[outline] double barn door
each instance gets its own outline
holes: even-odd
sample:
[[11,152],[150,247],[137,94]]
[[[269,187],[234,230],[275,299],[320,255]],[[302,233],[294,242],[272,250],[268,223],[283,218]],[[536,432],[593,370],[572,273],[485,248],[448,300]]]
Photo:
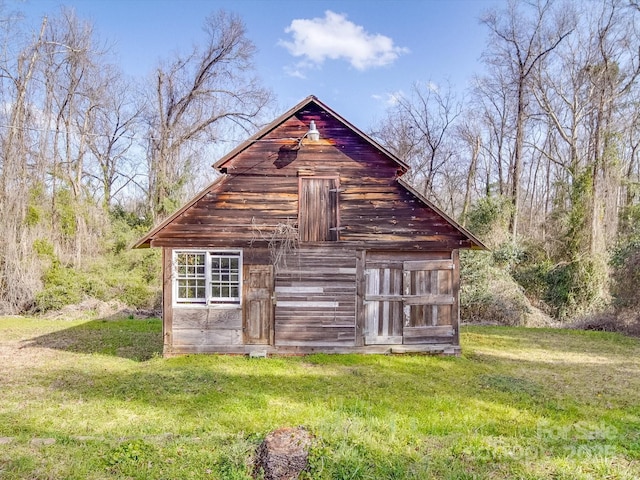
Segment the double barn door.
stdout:
[[364,328],[365,344],[401,344],[450,343],[456,333],[457,323],[457,273],[454,269],[455,264],[452,259],[399,261],[374,259],[366,261],[365,272],[364,312],[365,322]]

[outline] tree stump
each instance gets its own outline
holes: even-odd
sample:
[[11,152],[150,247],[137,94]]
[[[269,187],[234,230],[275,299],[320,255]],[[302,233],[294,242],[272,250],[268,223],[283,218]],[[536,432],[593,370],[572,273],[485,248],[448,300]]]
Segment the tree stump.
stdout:
[[300,474],[308,465],[309,448],[312,442],[312,435],[302,427],[292,428],[288,427],[275,430],[267,435],[256,451],[255,466],[255,477],[262,473],[264,480],[293,480],[298,478]]

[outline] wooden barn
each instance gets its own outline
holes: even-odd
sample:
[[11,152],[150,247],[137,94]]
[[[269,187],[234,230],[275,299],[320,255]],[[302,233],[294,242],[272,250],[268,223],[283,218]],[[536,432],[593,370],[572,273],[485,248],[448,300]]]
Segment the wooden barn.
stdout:
[[479,240],[447,216],[402,180],[409,167],[320,101],[311,95],[213,165],[222,175],[187,204],[139,241],[135,247],[161,247],[163,252],[163,330],[165,355],[196,353],[271,353],[352,352],[375,353],[427,352],[455,354],[459,352],[459,248],[485,248]]

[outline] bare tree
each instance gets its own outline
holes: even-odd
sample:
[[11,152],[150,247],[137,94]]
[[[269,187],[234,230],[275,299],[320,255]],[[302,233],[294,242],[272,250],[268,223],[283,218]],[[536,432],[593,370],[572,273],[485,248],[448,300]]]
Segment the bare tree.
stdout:
[[0,230],[3,239],[0,243],[0,311],[14,312],[21,309],[33,296],[39,283],[33,277],[38,271],[30,260],[30,246],[26,240],[27,227],[25,219],[28,206],[29,190],[29,148],[32,131],[26,127],[32,118],[31,97],[33,93],[33,81],[41,53],[43,37],[48,20],[43,19],[39,35],[12,55],[10,32],[13,32],[13,22],[7,18],[5,25],[2,54],[0,61],[0,90],[5,101],[6,109],[5,125],[0,141]]
[[[508,173],[512,158],[510,146],[512,142],[512,113],[513,107],[512,103],[511,86],[500,70],[494,70],[491,76],[486,76],[476,79],[472,94],[472,107],[469,111],[476,110],[481,112],[481,119],[484,126],[486,140],[483,144],[483,149],[494,165],[497,176],[497,194],[506,196],[508,188]],[[491,193],[490,178],[486,182],[486,192]],[[491,176],[489,168],[486,173]]]
[[426,195],[441,203],[442,199],[438,198],[436,184],[443,169],[454,157],[454,149],[452,144],[453,126],[461,113],[462,105],[448,86],[442,89],[430,81],[425,84],[415,83],[410,97],[398,97],[397,102],[387,113],[387,117],[374,133],[388,149],[412,167],[407,179]]
[[187,55],[178,55],[170,62],[160,66],[155,73],[153,84],[154,90],[148,101],[149,112],[147,117],[149,141],[147,154],[149,166],[148,196],[151,213],[156,220],[167,215],[175,206],[182,183],[191,172],[192,159],[188,154],[204,144],[213,143],[220,139],[222,129],[230,123],[249,131],[254,128],[264,107],[271,101],[271,95],[251,76],[252,60],[255,48],[245,35],[245,27],[236,15],[220,12],[207,18],[204,27],[207,37],[205,45],[195,48]]
[[460,140],[461,144],[465,146],[469,161],[465,183],[465,188],[464,199],[462,209],[460,216],[463,227],[466,225],[467,213],[471,204],[472,192],[476,177],[478,168],[478,163],[481,152],[482,142],[482,135],[479,124],[473,121],[473,117],[460,124],[457,130],[457,135]]
[[[511,195],[513,206],[510,228],[514,241],[517,237],[517,228],[520,198],[520,181],[523,163],[523,152],[526,123],[529,112],[531,77],[534,67],[561,43],[574,30],[569,15],[555,17],[557,22],[551,26],[553,1],[549,0],[538,0],[534,2],[519,2],[509,0],[506,10],[499,12],[494,10],[486,14],[482,20],[491,32],[490,48],[485,57],[487,63],[497,69],[505,71],[507,76],[514,86],[515,110],[515,137],[513,161],[511,168]],[[522,6],[528,7],[527,12],[521,11]]]
[[98,101],[90,111],[90,127],[91,133],[87,137],[87,144],[95,160],[95,167],[89,176],[98,182],[103,207],[107,212],[112,204],[113,197],[135,181],[134,174],[127,171],[127,166],[131,163],[128,158],[137,140],[136,135],[141,123],[143,105],[131,99],[132,86],[130,82],[123,80],[120,73],[112,68],[107,68],[102,74],[103,80],[96,85],[94,95]]
[[50,168],[51,184],[51,209],[53,224],[53,231],[59,235],[58,241],[65,251],[69,250],[76,266],[80,266],[85,250],[94,248],[97,231],[86,224],[94,217],[87,212],[93,206],[86,201],[88,197],[85,184],[87,162],[91,161],[88,140],[91,134],[92,113],[100,99],[96,97],[104,53],[97,45],[92,24],[79,19],[73,10],[63,8],[59,16],[52,18],[45,33],[43,75],[52,103],[51,108],[53,135],[51,140],[53,164]]
[[569,204],[568,208],[586,208],[588,214],[584,219],[584,231],[589,246],[583,246],[591,255],[602,254],[616,235],[622,170],[620,132],[630,130],[631,125],[624,117],[634,115],[626,106],[640,72],[632,41],[633,15],[622,2],[605,0],[584,15],[582,23],[574,36],[558,49],[553,61],[545,60],[536,68],[533,92],[547,123],[556,135],[556,151],[544,149],[544,145],[538,146],[551,162],[566,172],[570,184],[574,185],[581,176],[588,176],[589,188],[579,200],[584,207]]

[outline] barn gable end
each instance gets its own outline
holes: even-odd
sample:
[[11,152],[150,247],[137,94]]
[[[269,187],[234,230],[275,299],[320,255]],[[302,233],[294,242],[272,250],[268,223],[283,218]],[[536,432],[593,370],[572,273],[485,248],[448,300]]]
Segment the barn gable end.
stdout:
[[[409,167],[314,97],[309,97],[213,165],[222,176],[137,243],[137,247],[162,247],[164,252],[164,299],[165,353],[242,352],[259,349],[275,352],[344,351],[458,351],[458,248],[485,248],[479,240],[444,214],[400,178]],[[312,121],[321,135],[316,141],[307,135]],[[185,295],[199,297],[191,303]]]

